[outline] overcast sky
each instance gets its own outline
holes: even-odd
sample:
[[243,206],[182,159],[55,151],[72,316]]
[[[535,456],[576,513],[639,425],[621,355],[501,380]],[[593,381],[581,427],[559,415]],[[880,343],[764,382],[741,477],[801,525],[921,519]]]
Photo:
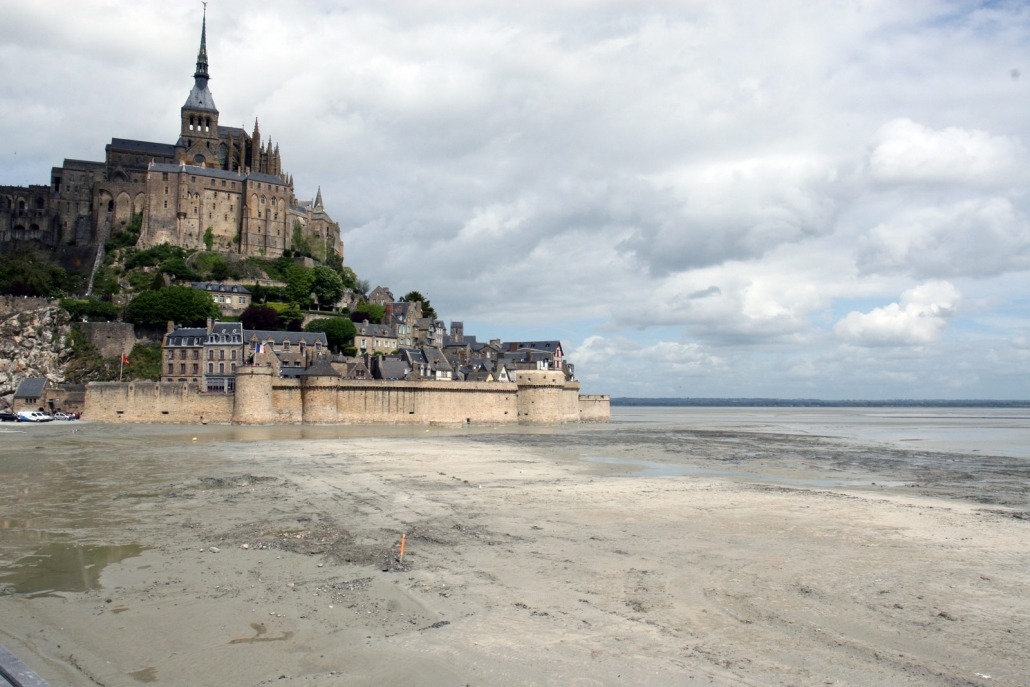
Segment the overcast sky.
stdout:
[[[473,1],[319,2],[212,0],[207,7],[210,85],[223,125],[254,127],[277,143],[300,198],[312,198],[320,184],[327,209],[341,225],[348,265],[373,285],[423,292],[445,320],[460,320],[481,339],[561,339],[586,392],[630,396],[881,398],[1027,398],[1030,378],[1030,198],[1027,193],[1030,138],[1030,8],[1026,2],[811,2]],[[0,1],[0,185],[47,184],[51,167],[68,158],[100,160],[111,137],[175,143],[180,109],[192,85],[202,12],[201,2]]]

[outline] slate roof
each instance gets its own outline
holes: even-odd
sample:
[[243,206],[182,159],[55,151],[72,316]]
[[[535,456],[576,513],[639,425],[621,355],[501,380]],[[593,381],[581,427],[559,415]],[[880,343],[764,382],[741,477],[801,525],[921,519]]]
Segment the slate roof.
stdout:
[[201,84],[201,79],[196,80],[182,109],[187,109],[207,111],[218,113],[218,111],[213,100],[213,96],[207,86],[207,79],[205,78]]
[[204,290],[208,292],[248,294],[252,293],[245,287],[241,285],[236,285],[224,284],[216,282],[192,282],[191,286],[194,289]]
[[165,346],[196,346],[201,345],[207,340],[207,332],[206,328],[177,328],[166,336],[165,341]]
[[289,341],[291,345],[298,345],[302,342],[306,345],[314,345],[316,341],[320,341],[323,346],[327,347],[328,343],[327,338],[324,332],[295,332],[268,330],[244,330],[244,334],[246,342],[257,341],[263,342],[270,339],[276,344],[280,345],[285,341]]
[[66,158],[63,162],[63,168],[84,171],[97,171],[106,167],[106,163],[102,162],[71,159]]
[[356,330],[357,334],[369,336],[376,336],[386,338],[396,338],[396,337],[389,325],[373,324],[365,324],[356,324]]
[[523,349],[528,349],[554,352],[561,349],[561,343],[557,340],[550,340],[546,341],[533,341],[511,342],[506,342],[502,344],[503,351],[514,352]]
[[[275,344],[281,346],[284,341],[289,341],[291,346],[298,345],[302,342],[306,345],[313,345],[319,341],[323,347],[329,347],[325,332],[293,332],[262,330],[245,330],[240,322],[215,322],[211,333],[212,343],[223,343],[217,339],[223,337],[230,339],[227,343],[245,344],[257,341],[264,342],[270,340]],[[209,336],[207,329],[203,328],[177,328],[165,337],[165,345],[170,347],[181,346],[201,346],[208,342]]]
[[42,396],[47,382],[46,378],[38,378],[33,377],[22,380],[14,396],[15,399],[26,398],[38,399]]
[[153,172],[168,172],[179,173],[185,171],[192,175],[243,182],[248,181],[264,182],[286,187],[287,183],[277,176],[255,172],[244,174],[239,172],[213,168],[165,163],[154,163],[149,170]]
[[306,376],[341,377],[340,373],[335,370],[329,362],[324,359],[319,359],[298,375],[306,378]]
[[406,362],[397,358],[387,357],[383,357],[378,359],[376,366],[377,378],[383,380],[404,380],[412,369]]
[[113,138],[107,148],[125,152],[138,153],[174,159],[176,152],[176,146],[168,144],[127,139]]

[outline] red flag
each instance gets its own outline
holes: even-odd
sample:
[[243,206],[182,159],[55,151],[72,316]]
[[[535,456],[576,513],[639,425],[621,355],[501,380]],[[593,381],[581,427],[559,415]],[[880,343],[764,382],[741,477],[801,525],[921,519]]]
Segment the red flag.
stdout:
[[124,365],[131,365],[130,361],[129,360],[124,352],[121,356],[121,363]]

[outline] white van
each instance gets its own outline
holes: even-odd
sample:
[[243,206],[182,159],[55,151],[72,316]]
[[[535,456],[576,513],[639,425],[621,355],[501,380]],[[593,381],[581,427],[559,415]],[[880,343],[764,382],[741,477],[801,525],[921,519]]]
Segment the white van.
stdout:
[[45,413],[38,411],[20,411],[18,414],[18,422],[48,422],[54,420],[51,416]]

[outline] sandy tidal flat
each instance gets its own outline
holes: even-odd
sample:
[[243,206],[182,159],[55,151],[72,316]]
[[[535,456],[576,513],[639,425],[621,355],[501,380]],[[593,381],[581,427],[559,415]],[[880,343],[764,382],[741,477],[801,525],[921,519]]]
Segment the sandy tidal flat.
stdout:
[[[54,440],[16,436],[0,458],[5,480],[0,512],[6,591],[0,598],[0,641],[54,685],[519,685],[1026,685],[1030,671],[1030,540],[1024,468],[1012,460],[1002,476],[986,457],[1001,496],[914,469],[903,454],[830,440],[742,433],[684,432],[674,448],[629,430],[601,428],[523,435],[276,436],[226,435],[224,428],[134,429],[122,437],[87,424]],[[36,590],[18,562],[26,550],[55,539],[67,546],[109,546],[84,591]],[[685,451],[693,457],[694,473],[633,476],[630,463],[681,465]]]

